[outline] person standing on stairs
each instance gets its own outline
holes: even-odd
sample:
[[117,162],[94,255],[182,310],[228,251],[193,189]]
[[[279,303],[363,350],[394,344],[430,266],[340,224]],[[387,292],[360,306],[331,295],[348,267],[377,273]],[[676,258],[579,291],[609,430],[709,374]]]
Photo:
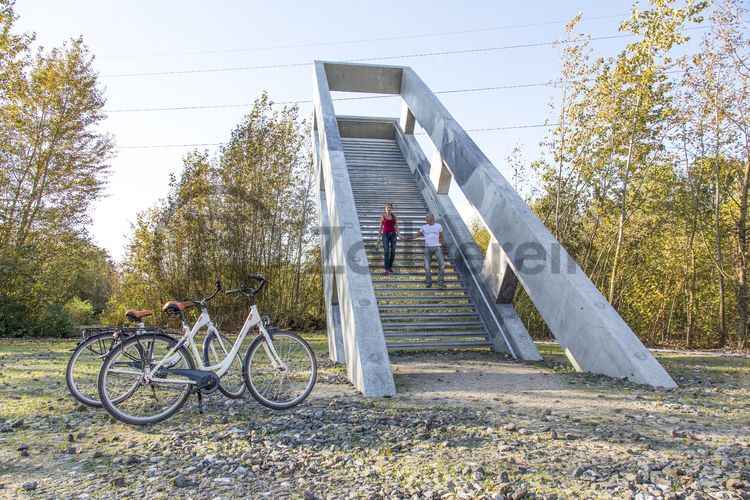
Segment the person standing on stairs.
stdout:
[[387,203],[384,208],[385,212],[381,217],[378,236],[378,240],[382,240],[384,256],[384,276],[393,273],[392,268],[395,256],[397,237],[401,237],[398,225],[398,217],[392,212],[393,206],[391,203]]
[[403,241],[409,241],[423,236],[425,240],[424,257],[424,263],[426,286],[428,288],[432,287],[431,270],[431,262],[433,254],[439,265],[438,287],[445,288],[444,275],[445,263],[442,248],[445,243],[442,225],[436,223],[433,213],[427,213],[425,217],[427,223],[420,228],[414,235],[405,237]]

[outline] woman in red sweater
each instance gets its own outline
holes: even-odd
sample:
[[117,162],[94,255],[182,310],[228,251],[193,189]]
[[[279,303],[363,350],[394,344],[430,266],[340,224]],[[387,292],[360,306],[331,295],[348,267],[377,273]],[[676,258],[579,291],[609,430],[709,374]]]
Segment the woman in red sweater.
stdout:
[[384,274],[387,275],[393,272],[392,268],[395,256],[397,237],[400,237],[400,233],[397,216],[392,211],[393,206],[390,202],[385,205],[385,212],[381,217],[379,229],[378,239],[382,239],[383,250],[384,254]]

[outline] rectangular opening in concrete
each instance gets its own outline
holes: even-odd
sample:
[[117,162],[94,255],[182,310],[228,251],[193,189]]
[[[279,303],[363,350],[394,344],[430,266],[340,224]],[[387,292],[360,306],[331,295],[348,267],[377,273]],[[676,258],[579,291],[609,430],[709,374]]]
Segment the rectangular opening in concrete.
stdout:
[[398,95],[346,92],[340,92],[331,92],[334,109],[337,116],[356,116],[379,117],[399,117],[402,99]]

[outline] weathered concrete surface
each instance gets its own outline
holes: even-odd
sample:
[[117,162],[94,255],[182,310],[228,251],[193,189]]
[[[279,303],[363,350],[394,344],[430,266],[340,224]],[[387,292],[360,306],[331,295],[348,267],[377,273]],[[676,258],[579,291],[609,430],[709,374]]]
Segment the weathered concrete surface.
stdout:
[[399,125],[402,131],[406,134],[413,134],[415,126],[415,118],[409,109],[406,103],[402,103],[401,116],[400,115]]
[[466,278],[465,284],[474,301],[475,305],[480,312],[493,343],[493,350],[508,353],[517,358],[534,361],[542,359],[532,340],[512,305],[501,305],[496,303],[494,296],[482,281],[481,272],[484,258],[479,248],[448,194],[440,194],[430,179],[434,167],[441,168],[442,163],[439,156],[433,158],[432,162],[428,161],[413,135],[404,133],[399,127],[396,131],[397,142],[431,211],[438,215],[439,221],[445,229],[449,252],[454,259],[454,264]]
[[677,387],[675,383],[542,223],[411,68],[403,67],[401,95],[419,124],[423,127],[439,151],[465,196],[481,216],[509,259],[513,271],[572,362],[580,370],[617,377],[625,377],[634,382],[669,388]]
[[442,157],[439,151],[435,150],[431,161],[430,170],[430,178],[437,194],[448,194],[452,177],[452,176],[449,170],[442,160]]
[[[324,64],[317,62],[314,68],[313,80],[314,94],[314,142],[319,152],[319,163],[321,167],[321,189],[325,194],[327,214],[330,231],[328,235],[330,263],[329,268],[323,267],[323,275],[335,272],[335,288],[338,298],[341,332],[345,354],[347,375],[356,388],[366,396],[390,396],[395,394],[395,387],[366,257],[364,246],[333,106]],[[329,335],[335,336],[337,332],[329,330]]]
[[326,74],[329,91],[339,91],[388,94],[399,94],[401,88],[402,68],[397,66],[368,65],[352,63],[343,63],[315,62],[316,66],[322,64]]
[[490,235],[490,239],[487,250],[482,270],[482,275],[489,288],[496,298],[496,302],[500,304],[509,304],[513,301],[518,282],[517,278],[511,269],[509,260],[494,236]]
[[337,122],[340,137],[365,137],[375,139],[394,139],[395,130],[393,124],[398,119],[394,118],[390,120],[381,118],[345,116],[338,115]]
[[[337,363],[344,364],[346,360],[337,291],[335,279],[334,266],[331,261],[332,253],[331,249],[330,226],[328,218],[328,207],[325,194],[318,181],[318,203],[320,243],[322,268],[332,270],[328,272],[324,272],[322,276],[324,299],[328,336],[329,358]],[[314,152],[314,163],[321,174],[320,165],[317,156]],[[321,175],[315,176],[320,181]]]
[[513,305],[514,298],[518,280],[512,270],[508,259],[494,236],[490,235],[490,239],[481,271],[482,279],[491,297],[495,299],[496,309],[502,317],[503,323],[512,338],[516,339],[520,350],[527,356],[522,358],[529,360],[542,360],[541,355],[533,342],[526,328]]

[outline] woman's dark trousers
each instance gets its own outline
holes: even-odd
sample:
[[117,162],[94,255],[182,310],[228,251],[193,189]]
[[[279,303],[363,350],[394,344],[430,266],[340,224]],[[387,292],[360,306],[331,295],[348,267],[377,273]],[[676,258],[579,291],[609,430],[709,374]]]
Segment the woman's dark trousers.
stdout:
[[397,234],[395,233],[387,233],[382,235],[382,240],[384,256],[384,268],[389,271],[392,271],[392,268],[395,257]]

